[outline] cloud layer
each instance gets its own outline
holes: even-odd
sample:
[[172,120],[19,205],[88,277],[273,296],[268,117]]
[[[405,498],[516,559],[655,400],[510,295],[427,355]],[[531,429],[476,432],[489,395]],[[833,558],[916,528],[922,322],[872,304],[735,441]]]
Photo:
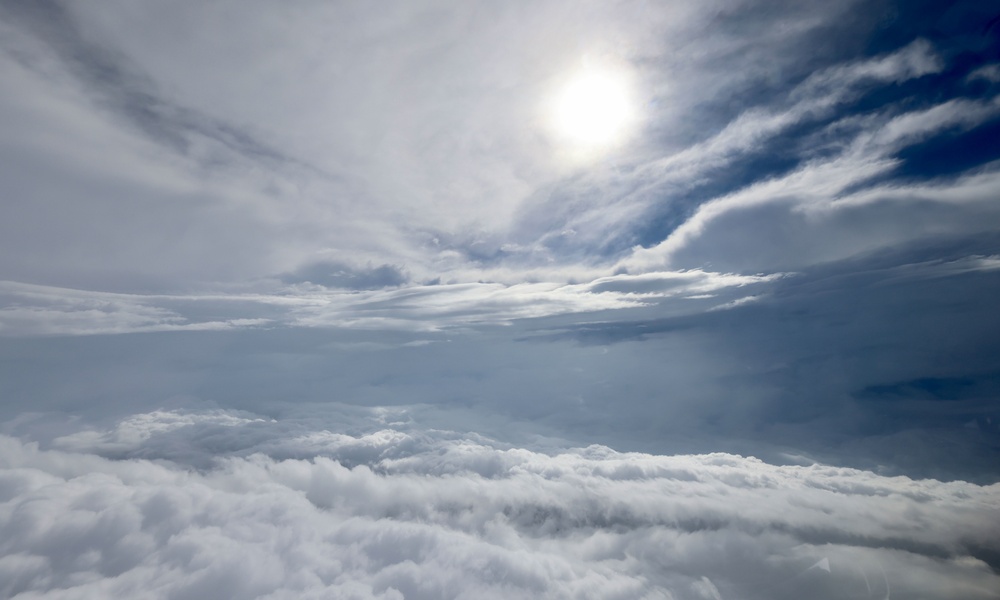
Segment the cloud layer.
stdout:
[[[3,436],[0,517],[4,595],[17,598],[118,596],[188,598],[202,597],[499,598],[831,598],[852,597],[997,598],[998,487],[879,476],[869,472],[822,466],[776,466],[728,454],[665,456],[618,453],[601,446],[544,454],[444,432],[405,432],[389,428],[353,435],[319,431],[286,438],[279,422],[233,414],[158,412],[128,418],[109,432],[62,437],[53,451]],[[216,453],[212,467],[193,472],[168,459],[184,456],[184,435],[255,438],[239,455]],[[261,451],[305,454],[302,458],[274,459]],[[100,454],[146,456],[111,461]]]
[[[1,108],[15,126],[5,133],[5,189],[11,226],[4,233],[9,257],[31,252],[33,261],[3,261],[4,279],[69,287],[130,291],[222,286],[269,278],[364,287],[427,281],[582,281],[616,272],[729,265],[750,272],[780,272],[774,249],[820,262],[934,233],[945,206],[956,233],[975,222],[984,230],[998,217],[975,199],[975,189],[994,188],[993,169],[929,183],[899,178],[904,153],[993,122],[998,111],[988,57],[975,40],[964,42],[982,65],[957,62],[953,40],[913,36],[894,47],[861,51],[850,39],[879,28],[897,7],[785,3],[780,11],[752,3],[592,4],[572,10],[558,1],[524,7],[407,5],[389,13],[308,3],[298,11],[252,10],[227,4],[88,8],[45,2],[2,7],[9,20],[0,64],[10,91]],[[642,123],[628,146],[581,164],[564,162],[565,151],[545,135],[544,102],[581,64],[612,64],[636,80]],[[808,206],[811,249],[794,238],[760,236],[755,211],[775,207],[777,220],[796,220]],[[885,223],[909,214],[906,230],[887,240],[865,231],[848,237],[833,205]],[[976,9],[954,9],[952,22],[979,22]],[[985,153],[966,167],[980,166],[998,157]]]

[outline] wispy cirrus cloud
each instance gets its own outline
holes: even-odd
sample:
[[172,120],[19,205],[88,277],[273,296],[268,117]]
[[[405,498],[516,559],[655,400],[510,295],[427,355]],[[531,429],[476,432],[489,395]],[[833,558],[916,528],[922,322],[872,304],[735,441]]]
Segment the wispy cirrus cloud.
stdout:
[[[805,211],[809,217],[800,220],[803,226],[814,231],[808,238],[811,247],[827,238],[833,243],[825,248],[831,251],[846,238],[851,242],[841,252],[857,253],[904,241],[898,237],[888,238],[874,230],[867,236],[844,232],[841,224],[831,214],[838,209],[853,208],[860,218],[869,211],[873,219],[907,218],[906,237],[913,239],[952,231],[956,233],[979,229],[973,222],[989,223],[996,219],[988,199],[997,186],[996,165],[988,165],[974,172],[937,182],[884,181],[902,162],[894,156],[904,147],[932,136],[959,131],[984,123],[1000,114],[1000,104],[995,99],[985,102],[955,100],[925,110],[906,113],[877,122],[866,122],[865,127],[875,129],[873,134],[861,133],[840,152],[828,159],[817,159],[786,175],[757,183],[701,205],[693,215],[660,243],[650,248],[637,248],[620,266],[637,270],[677,265],[670,258],[692,244],[698,246],[688,254],[710,262],[714,243],[730,251],[727,242],[714,238],[709,230],[713,222],[734,214],[752,215],[755,208],[772,207],[765,218],[775,220],[777,213]],[[739,233],[741,241],[753,243],[754,236],[762,247],[780,247],[786,254],[795,240],[794,234],[783,237],[782,244],[773,245],[774,239],[760,237],[750,231],[750,236]],[[808,260],[820,262],[845,256],[836,254],[811,255]],[[729,237],[734,233],[730,223],[715,235]],[[772,260],[769,264],[790,268],[790,263]],[[950,223],[941,221],[941,212],[947,210]],[[868,211],[858,209],[865,204],[879,206]]]
[[[694,296],[773,281],[777,276],[750,276],[694,271],[608,276],[583,284],[525,283],[508,284],[496,283],[439,284],[370,290],[345,290],[309,284],[276,287],[271,293],[127,294],[79,290],[0,281],[0,293],[8,303],[0,312],[0,335],[15,336],[50,335],[84,335],[176,331],[201,331],[248,327],[316,327],[378,329],[435,330],[475,325],[497,325],[515,320],[642,307],[663,298]],[[221,312],[232,317],[221,321],[210,317]]]

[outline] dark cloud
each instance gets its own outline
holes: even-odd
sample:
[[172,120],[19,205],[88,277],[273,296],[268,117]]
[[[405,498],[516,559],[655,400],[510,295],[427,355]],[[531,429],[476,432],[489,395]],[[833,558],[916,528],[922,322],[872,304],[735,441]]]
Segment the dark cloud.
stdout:
[[370,265],[364,268],[351,268],[341,263],[331,262],[318,262],[303,267],[294,272],[282,276],[283,281],[290,283],[301,283],[306,282],[327,287],[363,290],[370,290],[401,286],[409,281],[408,275],[400,268],[394,265],[385,264],[375,267]]

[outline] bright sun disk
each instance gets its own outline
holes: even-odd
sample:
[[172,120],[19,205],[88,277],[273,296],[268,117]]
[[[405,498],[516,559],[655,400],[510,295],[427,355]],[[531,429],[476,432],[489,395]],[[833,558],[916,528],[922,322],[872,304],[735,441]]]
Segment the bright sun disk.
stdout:
[[592,145],[603,145],[617,140],[624,132],[631,117],[631,104],[628,97],[627,88],[623,79],[613,73],[599,72],[589,72],[580,75],[570,81],[556,98],[554,120],[557,131],[568,139],[581,144]]

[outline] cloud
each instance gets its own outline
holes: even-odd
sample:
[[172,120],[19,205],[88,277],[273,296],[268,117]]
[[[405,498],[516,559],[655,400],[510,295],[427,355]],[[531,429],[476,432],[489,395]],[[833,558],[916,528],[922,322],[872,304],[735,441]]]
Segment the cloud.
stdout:
[[[816,3],[784,7],[781,29],[749,37],[740,29],[704,39],[689,32],[717,20],[761,19],[760,7],[681,3],[668,7],[591,5],[576,12],[555,1],[524,10],[481,6],[441,11],[433,5],[401,7],[389,17],[377,11],[309,4],[299,12],[247,11],[184,5],[182,20],[163,7],[82,9],[57,3],[3,9],[18,26],[8,39],[5,56],[10,77],[19,82],[7,108],[23,126],[9,133],[11,148],[37,148],[30,168],[11,168],[5,179],[14,204],[34,235],[16,237],[36,258],[30,271],[10,260],[5,278],[72,287],[91,285],[122,291],[238,281],[307,269],[329,256],[353,269],[366,264],[404,267],[415,280],[477,281],[484,249],[476,244],[527,250],[505,260],[508,274],[542,268],[563,273],[591,268],[595,259],[572,251],[575,245],[611,244],[651,206],[648,195],[627,194],[633,184],[610,183],[629,198],[580,209],[565,196],[589,197],[576,183],[603,183],[560,162],[538,113],[546,95],[588,55],[617,63],[652,81],[684,75],[693,78],[683,98],[671,86],[643,88],[650,123],[686,124],[683,107],[735,87],[732,72],[753,73],[769,60],[797,73],[802,67],[781,49],[809,35],[847,8]],[[886,59],[900,71],[891,77],[911,76],[935,67],[931,50],[918,43]],[[648,170],[669,170],[658,148],[637,148],[635,156],[623,155],[619,161],[643,181]],[[570,248],[556,247],[561,231],[577,231]],[[861,78],[892,78],[873,67]],[[69,246],[77,258],[71,268],[62,249]],[[75,199],[83,192],[89,200],[84,214]],[[549,214],[539,219],[537,205],[544,204]],[[552,203],[543,201],[546,190],[554,190]]]
[[[724,451],[751,454],[775,462],[790,454],[892,474],[985,482],[994,477],[996,434],[985,424],[1000,417],[989,399],[996,394],[996,313],[980,299],[997,285],[994,235],[936,238],[778,275],[741,275],[693,271],[608,276],[583,284],[456,284],[369,291],[334,290],[305,286],[278,294],[106,296],[89,291],[88,302],[133,303],[168,310],[185,320],[177,326],[135,335],[74,335],[74,329],[35,329],[5,336],[0,376],[4,421],[26,412],[63,413],[99,425],[142,408],[182,405],[245,411],[287,420],[291,414],[332,429],[341,417],[328,406],[403,410],[398,420],[430,428],[469,431],[530,448],[544,438],[656,453]],[[969,381],[972,394],[945,401],[914,394],[876,396],[866,391],[924,378]],[[66,291],[45,288],[17,301],[43,305]],[[62,436],[65,418],[49,415],[31,425]],[[208,330],[218,316],[269,321]],[[212,435],[221,451],[232,451],[225,428]],[[933,450],[946,441],[949,453]]]
[[973,81],[979,79],[994,83],[1000,81],[1000,65],[994,64],[989,64],[976,69],[967,76],[968,81]]
[[[671,232],[665,240],[650,248],[636,247],[630,256],[621,261],[619,266],[638,272],[662,267],[692,266],[691,259],[714,265],[716,257],[723,254],[741,261],[758,249],[745,247],[741,253],[733,252],[732,239],[766,250],[777,250],[796,261],[822,262],[887,245],[884,227],[877,227],[868,236],[846,231],[834,212],[850,207],[858,214],[850,220],[907,218],[907,227],[896,234],[912,239],[947,230],[949,220],[955,232],[977,228],[971,223],[996,220],[986,200],[996,184],[995,163],[958,177],[933,183],[892,181],[872,184],[896,170],[901,161],[894,157],[902,148],[943,132],[966,129],[1000,115],[1000,105],[994,100],[987,102],[956,100],[925,110],[897,115],[878,125],[874,135],[858,131],[858,136],[833,157],[811,161],[786,175],[747,186],[735,192],[702,204],[688,220]],[[795,268],[795,263],[770,255],[757,268],[767,265],[780,269]],[[778,237],[759,235],[758,222],[764,220]],[[878,204],[878,209],[863,209],[862,204]],[[788,251],[791,247],[801,248],[804,253]],[[965,200],[960,207],[955,204],[957,197]],[[744,263],[738,269],[755,268]],[[893,244],[904,240],[893,236]],[[805,218],[794,213],[807,211]],[[922,204],[914,211],[917,199]],[[942,212],[948,220],[941,222]]]
[[[0,336],[48,335],[86,335],[180,331],[205,331],[266,325],[272,320],[262,317],[235,317],[222,320],[187,318],[172,307],[155,305],[166,299],[190,305],[193,298],[180,296],[172,298],[163,296],[96,292],[0,281],[0,297],[8,301],[0,310]],[[216,296],[199,299],[206,303],[246,300]],[[249,303],[261,302],[262,298],[253,297]],[[271,303],[281,303],[281,299],[273,299]]]
[[282,279],[289,283],[311,283],[328,287],[355,289],[377,289],[389,287],[397,287],[406,283],[408,278],[399,267],[386,264],[376,267],[369,266],[363,269],[353,269],[345,265],[332,262],[319,262],[300,268],[296,272],[285,275]]
[[[703,271],[651,273],[639,276],[620,275],[598,278],[586,284],[533,283],[488,283],[401,285],[402,272],[387,265],[366,270],[348,270],[337,264],[322,263],[286,276],[286,285],[257,286],[263,291],[190,294],[126,294],[61,288],[0,281],[0,297],[8,299],[8,305],[0,309],[0,335],[11,336],[116,334],[167,331],[201,331],[272,326],[421,330],[437,330],[480,324],[500,324],[519,319],[640,307],[658,298],[683,297],[773,281],[778,275],[747,276]],[[224,313],[229,317],[220,321],[213,316]]]
[[[16,157],[34,147],[34,159],[4,177],[16,207],[9,221],[29,224],[5,237],[36,257],[31,268],[9,259],[5,279],[123,291],[161,291],[273,277],[345,287],[373,288],[437,280],[456,283],[591,280],[622,266],[637,272],[663,268],[671,251],[723,206],[756,194],[796,194],[793,179],[831,191],[889,174],[896,165],[889,148],[948,127],[973,128],[994,112],[996,102],[949,98],[890,122],[913,95],[891,91],[950,69],[932,42],[918,38],[877,56],[860,57],[835,35],[838,27],[870,28],[877,11],[852,11],[851,4],[799,3],[768,11],[755,4],[680,3],[669,7],[592,5],[569,16],[558,1],[523,12],[510,7],[439,11],[433,5],[402,8],[391,18],[374,11],[310,4],[299,12],[271,14],[186,6],[181,21],[163,7],[86,9],[55,3],[5,9],[20,26],[8,39],[3,66],[17,84],[5,107],[21,125],[7,136]],[[537,107],[582,59],[581,54],[633,71],[644,103],[642,138],[654,136],[663,144],[636,142],[616,155],[582,168],[560,164]],[[876,93],[890,94],[879,110],[857,108]],[[716,99],[744,93],[749,100],[722,108]],[[880,138],[859,149],[867,131],[884,125]],[[768,156],[780,156],[794,168],[767,166]],[[750,267],[749,272],[777,272],[782,266]],[[702,262],[678,261],[679,267],[703,267]],[[713,36],[690,33],[711,25]],[[777,25],[746,31],[748,23]],[[91,199],[82,213],[77,195]]]
[[[603,168],[568,183],[568,191],[554,194],[556,202],[566,202],[566,195],[593,199],[592,205],[577,200],[570,203],[568,209],[547,205],[548,216],[557,215],[563,224],[561,228],[579,233],[573,241],[597,245],[610,244],[606,238],[627,235],[635,226],[635,222],[664,210],[664,205],[681,204],[675,210],[687,210],[693,192],[705,187],[710,180],[715,187],[733,176],[728,172],[758,153],[776,151],[769,146],[785,142],[782,136],[790,130],[826,121],[873,89],[890,84],[896,84],[940,71],[944,65],[926,41],[918,40],[888,55],[822,70],[811,75],[772,105],[749,108],[729,121],[721,131],[678,152],[629,165],[629,172],[609,176]],[[798,160],[808,160],[811,149],[806,146]],[[529,212],[531,218],[537,218],[541,210]],[[865,171],[860,169],[858,176],[863,179]],[[699,215],[704,208],[695,213],[695,220]]]
[[[618,453],[600,446],[544,454],[429,430],[418,436],[387,429],[360,436],[314,432],[324,443],[284,438],[281,423],[236,415],[159,412],[131,417],[117,427],[151,433],[129,438],[135,455],[151,442],[202,426],[230,428],[276,427],[259,449],[277,443],[308,453],[303,459],[273,459],[264,454],[218,455],[212,467],[190,472],[169,461],[183,445],[155,444],[144,459],[110,460],[92,454],[114,450],[99,443],[88,449],[77,436],[76,451],[49,450],[2,436],[0,527],[4,594],[10,597],[105,595],[272,597],[438,598],[442,597],[749,598],[837,597],[871,588],[873,594],[993,598],[998,576],[987,564],[995,556],[999,507],[994,486],[882,477],[869,472],[822,466],[776,466],[728,454],[662,456]],[[360,447],[374,450],[348,468],[337,459]],[[830,572],[808,568],[826,559]]]
[[[997,598],[997,479],[1000,318],[990,300],[1000,294],[998,58],[986,8],[961,3],[716,0],[669,2],[393,2],[375,7],[308,0],[283,7],[260,1],[0,2],[0,198],[0,597],[691,598]],[[553,135],[547,107],[575,72],[598,65],[629,81],[635,119],[628,138],[602,152],[580,152]]]

